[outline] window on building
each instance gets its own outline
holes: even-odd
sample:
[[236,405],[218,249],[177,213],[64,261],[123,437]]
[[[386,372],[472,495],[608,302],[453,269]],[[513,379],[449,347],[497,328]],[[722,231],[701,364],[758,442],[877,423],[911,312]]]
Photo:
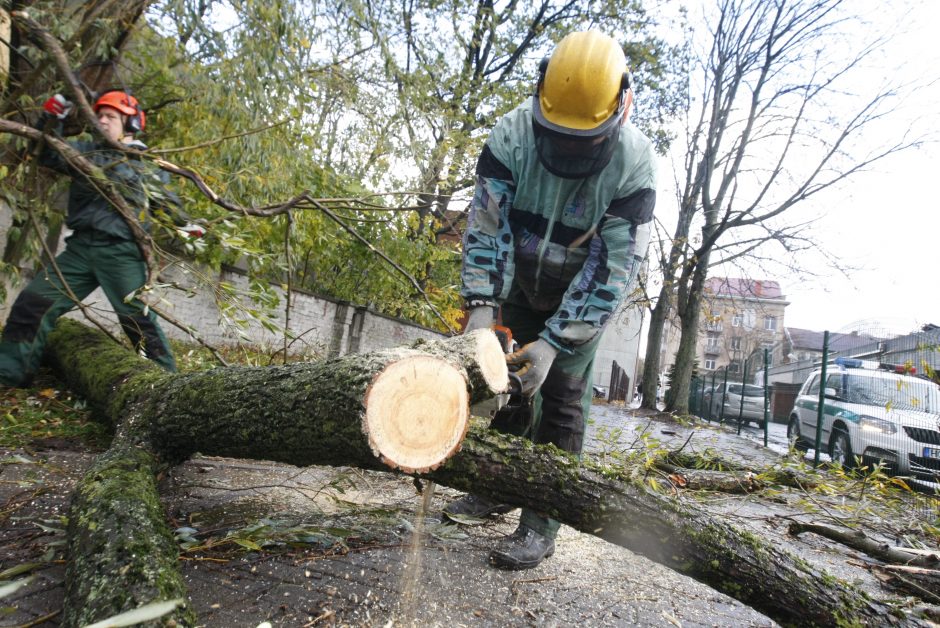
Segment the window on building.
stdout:
[[740,371],[740,363],[736,361],[732,361],[728,366],[728,369],[727,369],[729,373],[739,373]]
[[748,329],[754,329],[756,322],[756,313],[754,309],[750,309],[743,312],[743,326]]
[[743,321],[743,317],[741,313],[736,313],[733,315],[732,322],[732,326],[735,327],[739,327],[741,326]]
[[714,370],[716,367],[716,361],[713,359],[706,359],[704,362],[704,368],[707,370]]
[[740,350],[742,345],[742,337],[734,337],[730,339],[730,348],[733,350]]
[[765,316],[764,326],[765,330],[776,331],[777,325],[777,320],[775,316]]
[[705,343],[707,347],[717,347],[719,343],[719,337],[717,334],[709,333],[706,337],[706,343]]

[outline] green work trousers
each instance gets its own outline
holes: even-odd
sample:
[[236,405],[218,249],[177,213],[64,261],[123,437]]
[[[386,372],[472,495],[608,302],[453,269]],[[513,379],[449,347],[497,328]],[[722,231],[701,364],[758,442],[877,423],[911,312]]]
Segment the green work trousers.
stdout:
[[[571,353],[559,352],[544,383],[533,399],[531,412],[520,412],[516,409],[505,408],[496,413],[491,424],[493,429],[526,437],[539,444],[551,443],[563,450],[580,456],[592,398],[592,374],[594,359],[600,340],[600,333],[594,339],[577,347]],[[539,312],[513,302],[505,302],[501,308],[502,324],[511,330],[514,338],[521,346],[537,340],[552,312]],[[547,537],[555,538],[560,525],[558,521],[530,509],[523,509],[520,523]]]
[[[152,311],[146,310],[144,303],[136,298],[124,302],[125,297],[141,287],[147,278],[145,264],[135,242],[123,240],[94,231],[74,233],[68,240],[66,248],[56,259],[56,264],[70,290],[78,300],[83,300],[100,285],[114,310],[122,328],[134,347],[169,371],[175,372],[176,366],[169,344]],[[58,318],[77,306],[51,265],[42,270],[18,296],[9,315],[0,344],[0,384],[17,387],[27,384],[39,366],[48,334],[53,329]]]

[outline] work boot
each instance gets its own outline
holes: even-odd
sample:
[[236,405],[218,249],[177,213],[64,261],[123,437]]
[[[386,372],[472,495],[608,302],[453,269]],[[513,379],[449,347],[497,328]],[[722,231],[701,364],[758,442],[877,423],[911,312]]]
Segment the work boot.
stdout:
[[472,494],[468,494],[463,497],[450,503],[444,508],[443,513],[447,516],[475,518],[482,518],[492,515],[506,514],[515,508],[509,505],[496,502],[483,497]]
[[496,549],[491,552],[489,556],[490,564],[498,568],[514,570],[530,569],[535,567],[554,553],[555,545],[553,539],[545,536],[526,526],[520,524],[518,528],[510,535],[501,539]]

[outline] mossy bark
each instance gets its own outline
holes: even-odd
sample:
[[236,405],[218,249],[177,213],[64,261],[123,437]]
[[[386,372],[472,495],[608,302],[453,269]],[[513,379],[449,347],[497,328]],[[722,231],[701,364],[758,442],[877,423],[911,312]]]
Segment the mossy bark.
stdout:
[[575,528],[628,549],[704,583],[787,625],[888,625],[905,623],[907,619],[885,604],[873,600],[851,584],[832,577],[791,554],[700,509],[682,497],[658,493],[626,481],[586,462],[580,464],[573,457],[552,447],[536,446],[516,438],[471,428],[460,453],[427,477],[441,484],[481,494],[501,502],[532,508]]
[[[68,526],[69,558],[66,574],[66,598],[62,621],[64,627],[84,626],[149,603],[186,597],[186,587],[178,567],[178,548],[168,527],[155,483],[156,461],[150,453],[137,446],[115,445],[99,457],[73,494]],[[152,624],[164,626],[170,619],[180,626],[195,626],[195,615],[188,608],[180,608]]]
[[[427,477],[447,486],[477,493],[545,513],[577,529],[618,544],[709,585],[784,623],[829,625],[902,623],[904,619],[888,606],[870,599],[855,587],[819,571],[798,558],[699,509],[677,496],[658,494],[551,447],[537,447],[528,441],[472,427],[459,453]],[[349,426],[359,414],[361,395],[373,356],[330,362],[328,372],[314,363],[265,368],[227,368],[191,375],[155,378],[147,364],[130,355],[141,373],[129,374],[127,364],[102,351],[85,353],[87,360],[68,355],[89,351],[97,336],[99,348],[109,343],[97,331],[69,327],[51,338],[50,347],[57,363],[94,374],[73,374],[68,378],[78,393],[97,397],[94,403],[127,414],[118,433],[123,442],[133,442],[133,435],[167,459],[180,460],[194,452],[281,461],[300,465],[327,464],[383,467]],[[141,400],[132,408],[106,402],[108,396]],[[86,509],[109,496],[97,491]],[[96,574],[76,571],[73,578],[94,578]],[[123,577],[110,583],[114,588],[126,588]],[[170,549],[154,547],[154,553],[174,554]],[[122,573],[118,564],[109,573]]]
[[[155,482],[159,462],[150,451],[145,434],[127,427],[126,422],[139,425],[139,421],[121,421],[122,417],[136,417],[135,400],[156,390],[172,377],[160,368],[107,339],[104,335],[71,321],[62,321],[50,336],[46,356],[69,387],[83,395],[95,412],[95,418],[118,431],[109,450],[100,456],[78,484],[69,509],[68,544],[69,561],[66,574],[66,595],[61,624],[66,627],[87,625],[152,602],[186,597],[186,588],[178,566],[178,548],[168,527]],[[151,625],[163,625],[170,620],[181,626],[195,626],[195,616],[187,608],[180,608]]]
[[170,461],[181,461],[197,451],[204,454],[278,461],[300,466],[316,464],[356,466],[389,470],[376,456],[363,426],[363,400],[374,377],[390,363],[419,354],[409,348],[349,356],[335,360],[270,367],[228,367],[174,377],[163,384],[144,404],[143,418],[155,448]]

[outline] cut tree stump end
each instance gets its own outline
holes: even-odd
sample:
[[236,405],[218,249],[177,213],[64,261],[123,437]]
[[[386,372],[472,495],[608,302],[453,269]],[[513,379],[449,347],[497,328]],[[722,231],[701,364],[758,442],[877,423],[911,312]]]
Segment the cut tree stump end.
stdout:
[[426,472],[437,468],[458,450],[469,426],[469,398],[466,379],[459,369],[442,359],[431,356],[412,356],[390,364],[374,378],[364,398],[366,411],[364,426],[372,451],[387,465],[407,473]]
[[496,335],[490,330],[479,330],[472,333],[476,341],[476,352],[474,356],[484,380],[491,391],[495,394],[506,392],[509,385],[508,369],[505,358],[505,354]]

